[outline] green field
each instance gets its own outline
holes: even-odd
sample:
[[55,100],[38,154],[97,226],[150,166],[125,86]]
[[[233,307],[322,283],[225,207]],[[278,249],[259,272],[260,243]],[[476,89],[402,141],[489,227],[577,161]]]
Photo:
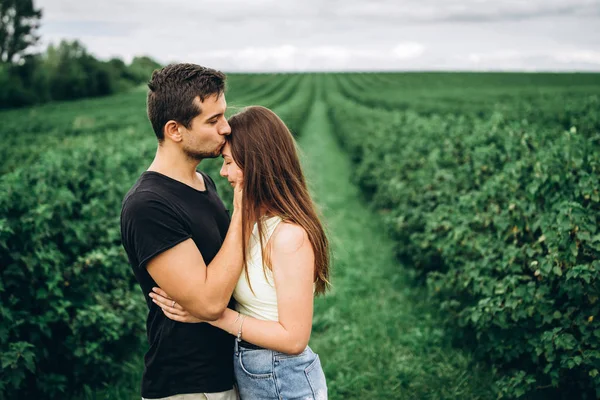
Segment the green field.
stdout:
[[[350,74],[282,74],[230,75],[227,96],[230,113],[246,105],[261,104],[276,111],[296,135],[310,186],[328,228],[334,252],[332,292],[316,301],[311,347],[320,354],[331,399],[480,399],[513,398],[555,399],[600,397],[600,279],[600,115],[600,74],[398,73],[354,73]],[[154,157],[156,142],[145,114],[145,89],[119,95],[1,112],[0,188],[0,398],[90,398],[137,399],[143,357],[145,306],[120,244],[119,217],[121,198]],[[225,201],[231,200],[229,184],[218,177],[219,160],[204,160],[199,167],[213,176]]]

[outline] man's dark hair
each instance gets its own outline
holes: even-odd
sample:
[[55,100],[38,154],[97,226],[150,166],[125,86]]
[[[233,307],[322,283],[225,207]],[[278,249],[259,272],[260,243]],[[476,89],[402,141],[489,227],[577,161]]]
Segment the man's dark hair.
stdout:
[[194,100],[197,96],[203,102],[208,96],[224,94],[226,77],[222,72],[191,63],[181,63],[179,64],[172,64],[153,72],[151,79],[148,83],[147,110],[148,116],[159,142],[164,141],[164,126],[170,120],[176,121],[189,129],[193,119],[203,112]]

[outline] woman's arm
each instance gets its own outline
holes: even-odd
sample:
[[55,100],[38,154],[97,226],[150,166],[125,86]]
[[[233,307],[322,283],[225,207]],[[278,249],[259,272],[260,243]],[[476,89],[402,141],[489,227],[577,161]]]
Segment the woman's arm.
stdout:
[[311,334],[314,294],[313,290],[314,276],[314,252],[305,230],[297,225],[281,222],[271,237],[271,259],[277,296],[279,321],[266,321],[248,317],[238,318],[238,312],[228,309],[224,313],[220,319],[209,322],[237,337],[241,325],[241,338],[246,341],[262,347],[291,354],[299,354],[304,350],[308,343]]
[[[239,315],[237,311],[226,309],[220,318],[209,323],[237,337],[241,327],[241,339],[262,347],[290,354],[300,354],[307,345],[310,337],[313,311],[314,253],[307,235],[303,228],[292,224],[281,222],[271,237],[271,259],[277,296],[279,321],[267,321]],[[170,319],[182,322],[204,322],[188,314],[179,304],[174,304],[165,292],[155,287],[150,295],[155,303],[159,305]]]

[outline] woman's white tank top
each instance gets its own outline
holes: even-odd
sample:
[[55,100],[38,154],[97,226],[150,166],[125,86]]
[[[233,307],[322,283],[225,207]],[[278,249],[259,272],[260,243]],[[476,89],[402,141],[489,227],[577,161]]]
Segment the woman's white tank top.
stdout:
[[[235,288],[233,295],[237,303],[236,310],[245,315],[263,320],[278,321],[277,296],[272,271],[267,268],[263,268],[263,261],[258,234],[258,228],[256,223],[249,241],[247,262],[248,276],[252,287],[252,291],[243,270]],[[263,244],[266,245],[278,225],[281,221],[281,217],[275,216],[276,217],[264,218],[261,220],[263,224]]]

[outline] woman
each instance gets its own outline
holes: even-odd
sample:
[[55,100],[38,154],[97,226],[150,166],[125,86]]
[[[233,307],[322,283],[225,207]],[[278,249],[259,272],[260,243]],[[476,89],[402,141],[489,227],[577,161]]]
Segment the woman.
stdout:
[[[292,135],[278,116],[264,107],[253,106],[228,119],[232,132],[222,152],[224,161],[220,174],[234,186],[238,183],[243,184],[243,201],[244,269],[233,294],[237,303],[235,310],[229,309],[217,320],[209,323],[235,336],[234,371],[241,399],[327,399],[327,388],[319,357],[308,346],[312,323],[314,293],[323,294],[329,285],[329,244],[308,192]],[[169,318],[182,322],[201,322],[171,300],[164,291],[156,288],[151,296]]]

